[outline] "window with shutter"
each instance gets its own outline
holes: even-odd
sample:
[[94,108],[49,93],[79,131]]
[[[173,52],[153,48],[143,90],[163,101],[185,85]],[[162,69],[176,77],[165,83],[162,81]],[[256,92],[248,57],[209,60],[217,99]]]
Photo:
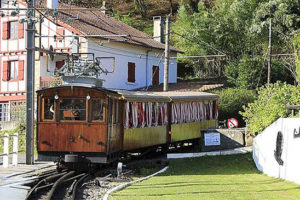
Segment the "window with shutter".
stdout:
[[9,75],[9,80],[18,80],[19,76],[19,70],[18,61],[11,61],[7,62],[9,63],[9,70],[10,68]]
[[18,67],[18,80],[24,80],[24,60],[19,60]]
[[12,39],[17,39],[18,37],[18,27],[19,29],[18,24],[19,24],[18,21],[11,21],[13,22],[9,22],[9,30],[10,28],[9,33],[9,37],[7,38]]
[[128,65],[128,82],[130,82],[134,83],[135,81],[135,63],[133,63],[129,62]]
[[159,84],[159,66],[153,66],[152,81],[152,85],[154,86],[158,86]]
[[3,61],[2,70],[3,68],[2,73],[3,71],[2,75],[3,73],[2,77],[3,82],[4,81],[8,81],[9,79],[9,70],[8,61]]
[[9,34],[10,36],[9,31],[9,23],[7,22],[3,22],[3,31],[2,36],[3,40],[5,40],[9,39]]
[[63,37],[65,33],[65,32],[63,27],[58,27],[57,25],[56,30],[56,41],[60,41],[64,39],[64,37]]

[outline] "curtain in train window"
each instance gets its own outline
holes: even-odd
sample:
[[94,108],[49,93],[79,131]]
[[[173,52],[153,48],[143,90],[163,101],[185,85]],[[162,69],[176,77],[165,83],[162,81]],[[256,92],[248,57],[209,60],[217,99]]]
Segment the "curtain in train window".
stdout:
[[160,114],[159,108],[159,104],[157,103],[153,103],[152,106],[152,123],[154,126],[158,126],[159,122],[159,112]]
[[102,99],[93,99],[92,102],[92,120],[99,121],[103,121],[104,119],[104,100]]
[[60,102],[60,119],[62,120],[81,121],[85,121],[86,119],[86,100],[84,99],[61,99]]
[[218,119],[218,113],[219,115],[218,110],[218,105],[217,101],[213,101],[213,107],[214,115],[214,119]]
[[151,127],[152,125],[152,102],[148,102],[147,104],[146,102],[146,123],[147,127]]
[[184,123],[201,121],[209,119],[216,116],[217,114],[215,110],[216,109],[214,103],[212,102],[205,103],[201,102],[178,102],[172,104],[172,122],[173,124],[180,123]]
[[165,103],[140,102],[139,102],[126,102],[125,107],[125,112],[124,126],[126,129],[129,128],[141,128],[155,126],[161,125],[165,125],[168,123],[167,112],[167,104]]
[[127,129],[130,127],[129,125],[129,121],[130,117],[129,119],[130,113],[130,106],[129,102],[126,102],[125,107],[125,115],[124,128]]
[[161,125],[167,125],[168,121],[167,108],[167,103],[161,103],[160,106],[160,111],[161,121]]
[[44,105],[43,103],[43,111],[44,109],[43,118],[45,120],[53,120],[54,118],[54,99],[52,98],[44,98],[43,101]]

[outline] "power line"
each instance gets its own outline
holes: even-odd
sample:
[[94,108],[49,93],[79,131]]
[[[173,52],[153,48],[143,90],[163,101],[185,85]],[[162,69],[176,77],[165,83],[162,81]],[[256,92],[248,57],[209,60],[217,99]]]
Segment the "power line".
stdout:
[[175,58],[179,59],[186,58],[204,58],[219,57],[226,57],[226,55],[201,55],[197,56],[183,56],[175,57],[171,57],[169,58],[174,58],[175,60]]
[[[216,51],[222,54],[223,55],[227,55],[225,53],[217,49],[211,45],[201,40],[198,40],[200,39],[195,37],[195,36],[193,36],[196,40],[197,38],[196,42],[200,41],[202,43],[203,43]],[[195,42],[195,41],[183,35],[176,32],[172,31],[172,33],[177,35],[188,40],[192,42]]]

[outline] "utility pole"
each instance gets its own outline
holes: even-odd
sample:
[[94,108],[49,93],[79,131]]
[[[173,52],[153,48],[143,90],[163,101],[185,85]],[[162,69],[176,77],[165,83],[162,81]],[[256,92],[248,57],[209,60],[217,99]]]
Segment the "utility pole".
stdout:
[[165,44],[165,50],[164,67],[164,81],[163,90],[164,92],[168,91],[168,82],[169,66],[169,52],[170,54],[169,45],[169,37],[170,33],[169,28],[170,23],[169,20],[169,16],[167,16],[166,19],[166,27]]
[[28,1],[27,6],[28,10],[27,11],[27,16],[28,20],[27,25],[27,72],[26,99],[26,165],[30,165],[34,164],[34,141],[33,143],[34,137],[34,83],[35,61],[35,20],[34,22],[35,11],[31,8],[34,8],[35,4],[35,0],[30,0],[32,1]]
[[270,84],[271,76],[272,60],[272,18],[270,18],[269,27],[269,52],[268,67],[267,83],[268,84]]

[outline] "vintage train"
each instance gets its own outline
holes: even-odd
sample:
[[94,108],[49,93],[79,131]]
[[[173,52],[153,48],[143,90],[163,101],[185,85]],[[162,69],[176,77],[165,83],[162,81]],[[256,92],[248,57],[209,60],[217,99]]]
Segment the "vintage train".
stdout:
[[87,161],[93,163],[110,163],[118,159],[119,155],[125,152],[135,152],[144,150],[148,148],[167,147],[175,143],[197,139],[201,138],[201,129],[205,129],[216,126],[218,114],[218,108],[217,103],[218,95],[201,92],[152,92],[130,91],[116,91],[90,85],[77,84],[48,88],[37,91],[37,108],[38,112],[37,133],[37,141],[38,159],[44,161],[55,161],[70,162]]

